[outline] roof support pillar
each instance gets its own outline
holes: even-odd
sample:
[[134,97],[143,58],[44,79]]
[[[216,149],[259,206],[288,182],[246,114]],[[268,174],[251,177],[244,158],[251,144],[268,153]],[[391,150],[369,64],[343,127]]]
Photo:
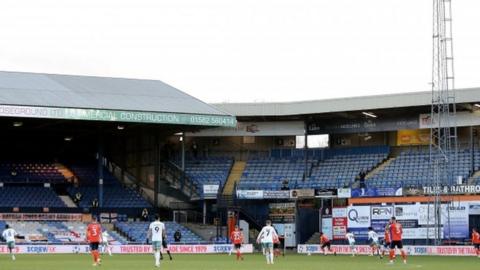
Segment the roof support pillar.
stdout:
[[103,189],[104,175],[103,171],[104,163],[104,148],[103,135],[101,129],[99,129],[98,138],[98,142],[97,163],[98,184],[98,205],[99,207],[103,207]]
[[306,120],[304,123],[304,154],[305,164],[303,181],[306,181],[308,176],[308,125]]

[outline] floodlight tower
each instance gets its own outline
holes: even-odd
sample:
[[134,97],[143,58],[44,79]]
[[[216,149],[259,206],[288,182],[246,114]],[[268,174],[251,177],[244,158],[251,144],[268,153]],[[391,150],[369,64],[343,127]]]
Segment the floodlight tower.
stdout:
[[455,182],[454,170],[457,159],[457,147],[456,108],[455,95],[454,72],[453,44],[452,35],[452,17],[451,0],[433,0],[433,51],[432,74],[432,87],[431,124],[430,153],[431,174],[432,182],[435,188],[433,213],[435,222],[435,231],[434,236],[435,244],[440,244],[442,239],[442,227],[441,192],[440,187],[444,186],[451,185]]

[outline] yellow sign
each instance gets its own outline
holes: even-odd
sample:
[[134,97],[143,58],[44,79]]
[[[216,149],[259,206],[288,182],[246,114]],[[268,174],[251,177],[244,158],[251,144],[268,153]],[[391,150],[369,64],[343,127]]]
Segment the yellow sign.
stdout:
[[397,144],[398,146],[405,145],[428,145],[430,141],[430,130],[428,129],[420,129],[416,130],[399,130],[397,133]]

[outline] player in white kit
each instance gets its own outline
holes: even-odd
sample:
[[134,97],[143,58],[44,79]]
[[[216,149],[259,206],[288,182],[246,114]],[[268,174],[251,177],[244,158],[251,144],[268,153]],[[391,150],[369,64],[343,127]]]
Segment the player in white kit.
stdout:
[[357,252],[355,245],[355,236],[352,232],[348,231],[347,232],[345,236],[348,241],[352,254],[352,256],[355,256]]
[[259,234],[257,238],[257,243],[261,243],[264,254],[266,256],[267,264],[273,264],[274,262],[274,256],[273,247],[274,239],[279,237],[278,236],[275,230],[271,225],[271,221],[267,219],[266,224],[267,225],[263,227]]
[[382,256],[380,253],[380,247],[379,238],[378,234],[374,231],[373,227],[369,227],[368,230],[368,238],[369,244],[371,248],[372,252],[370,255],[370,256],[374,256],[376,252],[379,257],[382,258]]
[[162,239],[165,237],[166,233],[165,227],[164,223],[160,222],[160,219],[158,215],[155,216],[155,221],[150,224],[148,232],[148,235],[151,241],[155,259],[155,265],[156,267],[160,267],[160,253],[162,245]]
[[102,241],[103,253],[108,252],[109,256],[112,256],[112,253],[111,248],[109,244],[109,237],[110,237],[107,231],[106,230],[102,232]]
[[15,247],[15,238],[18,234],[17,233],[14,229],[9,227],[9,225],[5,225],[5,229],[2,234],[2,236],[4,239],[6,241],[9,252],[11,254],[12,258],[12,260],[15,260],[16,259],[14,253],[13,255],[13,250]]

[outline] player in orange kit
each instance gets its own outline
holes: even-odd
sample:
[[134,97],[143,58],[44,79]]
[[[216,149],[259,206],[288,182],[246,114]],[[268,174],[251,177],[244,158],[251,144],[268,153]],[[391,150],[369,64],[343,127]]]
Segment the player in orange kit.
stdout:
[[322,232],[320,232],[320,239],[321,249],[325,256],[326,255],[328,250],[331,254],[333,251],[333,253],[336,257],[336,252],[331,250],[331,243],[329,238]]
[[476,253],[476,254],[480,259],[480,234],[475,227],[474,229],[473,227],[472,234],[472,242],[474,246]]
[[94,266],[100,265],[101,261],[99,251],[99,245],[101,241],[102,230],[100,225],[94,217],[94,220],[88,225],[86,235],[87,240],[90,246],[91,253],[94,261],[93,267]]
[[407,257],[405,252],[403,249],[402,236],[403,232],[402,225],[398,223],[395,217],[391,217],[390,232],[391,241],[390,248],[390,264],[393,264],[394,261],[395,251],[397,247],[400,251],[401,255],[405,264],[407,263]]
[[241,247],[243,243],[243,233],[241,232],[237,224],[237,227],[236,225],[234,231],[232,231],[230,238],[231,242],[234,244],[234,248],[236,252],[236,259],[239,260],[243,260],[243,257],[241,253]]
[[382,259],[385,255],[385,252],[389,250],[391,242],[390,233],[390,224],[387,224],[387,226],[385,228],[383,243],[382,253],[381,257]]

